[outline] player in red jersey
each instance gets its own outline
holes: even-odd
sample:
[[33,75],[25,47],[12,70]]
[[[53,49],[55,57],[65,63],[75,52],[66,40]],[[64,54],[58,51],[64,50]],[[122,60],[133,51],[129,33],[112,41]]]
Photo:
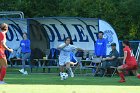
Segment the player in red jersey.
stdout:
[[125,82],[125,80],[123,70],[132,70],[132,71],[137,77],[138,78],[140,79],[140,75],[137,71],[138,67],[138,65],[135,58],[131,52],[132,50],[130,46],[129,41],[125,40],[127,41],[123,41],[124,50],[123,48],[124,54],[123,65],[122,65],[117,68],[119,75],[121,79],[119,81],[120,83]]
[[8,30],[8,25],[4,23],[0,25],[1,32],[0,33],[0,84],[5,84],[5,82],[3,80],[6,74],[6,70],[7,64],[6,56],[4,52],[6,51],[4,50],[7,50],[11,52],[13,52],[13,49],[8,48],[6,45],[6,34]]

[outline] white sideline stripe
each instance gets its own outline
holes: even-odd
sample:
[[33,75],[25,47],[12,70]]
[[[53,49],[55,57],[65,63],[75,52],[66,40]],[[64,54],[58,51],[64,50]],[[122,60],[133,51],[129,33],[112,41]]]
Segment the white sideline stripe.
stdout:
[[139,93],[140,89],[140,87],[138,86],[109,86],[105,85],[107,86],[99,85],[10,85],[6,84],[8,85],[0,85],[0,93]]

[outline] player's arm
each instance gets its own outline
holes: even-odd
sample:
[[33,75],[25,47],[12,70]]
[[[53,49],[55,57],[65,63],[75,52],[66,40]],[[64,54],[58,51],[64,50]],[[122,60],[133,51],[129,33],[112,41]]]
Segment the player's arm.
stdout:
[[62,49],[67,46],[66,42],[65,44],[62,44],[57,47],[57,49]]
[[2,43],[3,47],[7,50],[11,52],[13,52],[13,49],[8,48],[5,42],[4,41],[0,42]]
[[127,51],[124,51],[124,53],[123,64],[125,64],[125,62],[127,55]]

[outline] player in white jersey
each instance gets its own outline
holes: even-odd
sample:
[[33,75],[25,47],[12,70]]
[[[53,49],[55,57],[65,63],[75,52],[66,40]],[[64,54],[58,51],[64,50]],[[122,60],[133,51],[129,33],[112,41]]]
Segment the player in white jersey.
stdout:
[[70,64],[73,64],[71,63],[76,64],[72,62],[71,61],[70,56],[71,52],[73,52],[75,50],[84,50],[80,48],[78,48],[70,43],[72,42],[72,41],[70,37],[67,37],[65,40],[65,42],[58,46],[58,48],[60,51],[59,61],[60,69],[60,76],[62,72],[63,74],[64,70],[64,66],[66,65],[66,69],[67,69],[71,76],[72,77],[74,77],[74,75],[70,66]]

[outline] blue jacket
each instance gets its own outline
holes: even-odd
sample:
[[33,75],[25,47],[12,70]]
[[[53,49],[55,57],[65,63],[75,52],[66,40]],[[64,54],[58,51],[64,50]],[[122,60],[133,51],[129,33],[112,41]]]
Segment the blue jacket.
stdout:
[[95,55],[98,56],[106,57],[106,44],[107,46],[106,41],[103,37],[103,39],[97,39],[95,46]]
[[30,53],[31,52],[30,45],[30,40],[26,39],[28,40],[23,40],[20,42],[21,50],[22,53]]

